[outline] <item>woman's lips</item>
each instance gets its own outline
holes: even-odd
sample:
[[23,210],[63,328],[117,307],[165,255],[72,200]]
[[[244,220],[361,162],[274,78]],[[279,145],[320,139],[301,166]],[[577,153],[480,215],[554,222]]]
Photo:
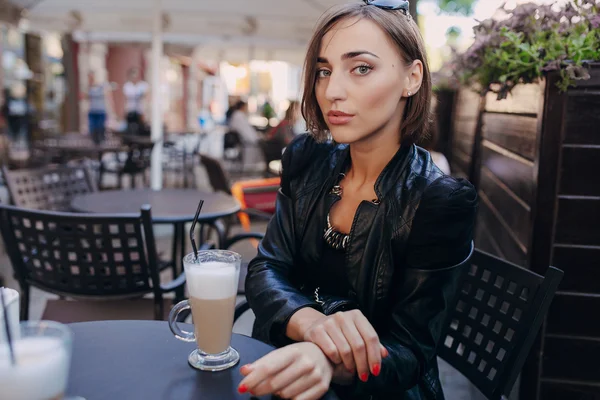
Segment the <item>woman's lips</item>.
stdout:
[[349,123],[354,117],[354,115],[348,114],[342,112],[336,111],[330,111],[327,115],[328,120],[330,124],[335,125],[344,125]]

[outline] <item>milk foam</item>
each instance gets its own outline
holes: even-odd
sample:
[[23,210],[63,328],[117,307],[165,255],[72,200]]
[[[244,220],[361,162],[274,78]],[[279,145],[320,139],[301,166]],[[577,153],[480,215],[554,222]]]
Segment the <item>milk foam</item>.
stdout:
[[190,296],[200,299],[213,300],[225,299],[236,295],[238,286],[239,272],[234,265],[220,262],[206,262],[201,264],[185,264],[185,272],[188,291]]
[[65,392],[69,369],[69,357],[62,340],[51,337],[31,337],[18,340],[14,342],[15,355],[17,360],[17,366],[11,365],[8,347],[4,344],[0,344],[0,400],[42,400],[52,398]]

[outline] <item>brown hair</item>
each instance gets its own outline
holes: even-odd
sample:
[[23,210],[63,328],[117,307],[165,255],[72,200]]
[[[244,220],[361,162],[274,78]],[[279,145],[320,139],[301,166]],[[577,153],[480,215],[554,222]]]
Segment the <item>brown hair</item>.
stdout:
[[407,66],[412,64],[416,60],[421,60],[423,64],[423,79],[420,89],[413,95],[407,99],[400,135],[401,141],[413,143],[428,132],[431,119],[430,114],[430,106],[432,94],[431,78],[423,39],[417,26],[410,16],[406,16],[402,11],[385,10],[373,5],[355,3],[333,8],[322,16],[310,41],[304,66],[304,86],[301,112],[307,123],[308,130],[319,142],[328,139],[328,128],[316,98],[315,89],[317,74],[317,61],[321,48],[321,41],[324,36],[338,22],[348,18],[369,19],[383,29],[397,46]]

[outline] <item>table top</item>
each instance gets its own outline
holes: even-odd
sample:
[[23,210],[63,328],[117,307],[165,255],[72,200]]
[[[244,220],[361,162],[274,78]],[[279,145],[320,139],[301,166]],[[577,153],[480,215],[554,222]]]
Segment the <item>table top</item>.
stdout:
[[[240,353],[240,361],[235,367],[219,372],[207,372],[197,371],[188,365],[187,360],[189,353],[195,349],[195,343],[188,343],[177,340],[170,331],[167,322],[159,321],[94,321],[69,325],[74,335],[72,360],[67,391],[68,396],[83,396],[86,400],[105,399],[142,399],[146,400],[195,399],[217,400],[228,399],[251,399],[248,395],[242,395],[237,392],[237,387],[242,378],[239,369],[242,365],[253,362],[272,351],[272,347],[249,337],[237,334],[232,335],[232,346]],[[332,393],[326,396],[326,400],[334,400],[338,398]],[[259,399],[271,399],[271,396],[264,396]],[[191,330],[191,325],[185,329]]]
[[140,190],[116,190],[95,192],[76,196],[71,203],[71,208],[77,212],[110,214],[129,213],[139,213],[142,205],[149,204],[151,208],[153,222],[160,223],[188,222],[193,220],[200,199],[205,200],[198,221],[202,222],[210,221],[234,214],[240,210],[240,205],[233,197],[224,193],[210,192],[193,189],[163,189],[159,191],[148,189]]

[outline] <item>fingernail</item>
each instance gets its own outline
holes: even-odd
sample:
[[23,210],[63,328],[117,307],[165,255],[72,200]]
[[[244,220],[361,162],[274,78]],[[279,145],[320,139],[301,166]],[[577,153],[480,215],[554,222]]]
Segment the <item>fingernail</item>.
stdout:
[[246,393],[248,390],[248,388],[244,385],[243,384],[238,387],[238,392],[244,394],[242,393]]
[[248,372],[248,371],[250,368],[251,367],[250,364],[245,364],[247,365],[243,365],[240,369],[240,372],[243,373]]
[[374,364],[372,368],[372,372],[374,376],[378,376],[380,374],[381,368],[380,364],[376,363],[377,364]]
[[384,350],[384,357],[388,357],[389,355],[389,353],[387,349],[385,347]]
[[255,394],[255,392],[251,390],[249,393],[254,396]]
[[360,380],[364,382],[367,382],[368,378],[368,373],[362,373],[360,376]]

